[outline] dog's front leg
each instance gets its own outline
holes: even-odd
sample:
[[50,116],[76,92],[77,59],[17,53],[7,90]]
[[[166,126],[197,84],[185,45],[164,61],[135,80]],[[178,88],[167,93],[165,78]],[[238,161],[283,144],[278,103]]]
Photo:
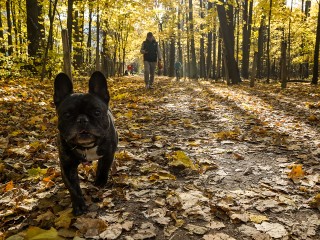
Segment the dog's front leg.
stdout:
[[97,186],[101,187],[105,185],[106,185],[107,181],[108,181],[109,171],[114,159],[114,151],[110,150],[112,151],[109,152],[104,156],[100,159],[99,158],[98,163],[96,175],[95,186]]
[[80,215],[84,213],[87,209],[83,195],[81,190],[80,185],[77,168],[78,166],[79,165],[75,164],[70,165],[61,163],[61,172],[62,178],[65,184],[68,189],[71,196],[71,198],[73,209],[73,213],[76,215]]

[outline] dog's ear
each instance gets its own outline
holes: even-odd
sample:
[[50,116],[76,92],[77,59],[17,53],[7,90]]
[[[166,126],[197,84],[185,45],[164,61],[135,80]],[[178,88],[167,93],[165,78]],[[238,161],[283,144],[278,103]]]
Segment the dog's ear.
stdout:
[[64,73],[59,73],[56,77],[54,83],[54,103],[56,107],[57,108],[62,101],[69,95],[73,93],[73,86],[72,82],[68,76]]
[[107,81],[104,75],[99,71],[97,71],[92,74],[90,79],[89,82],[89,93],[96,95],[102,99],[106,104],[108,104],[110,99],[109,93],[107,85]]

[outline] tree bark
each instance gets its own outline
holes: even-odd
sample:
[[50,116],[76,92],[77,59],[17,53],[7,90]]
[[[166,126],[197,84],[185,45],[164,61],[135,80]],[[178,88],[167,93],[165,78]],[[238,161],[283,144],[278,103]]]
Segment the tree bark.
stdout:
[[170,50],[169,57],[170,55],[169,62],[169,77],[174,77],[175,75],[174,69],[175,59],[175,36],[172,36],[170,40]]
[[69,45],[70,51],[72,51],[72,39],[73,35],[72,34],[73,18],[73,4],[74,0],[68,0],[68,4],[67,17],[67,27],[68,31]]
[[[212,77],[212,72],[213,68],[212,63],[212,53],[213,35],[213,31],[211,28],[210,30],[207,37],[207,53],[206,70],[206,76],[207,78]],[[212,8],[213,8],[213,4],[212,2],[208,2],[208,10],[209,14]]]
[[320,36],[320,3],[318,3],[318,14],[317,29],[316,38],[314,54],[314,62],[313,73],[312,84],[316,84],[318,83],[319,71],[319,54]]
[[[200,78],[206,78],[206,70],[205,55],[204,42],[204,38],[205,34],[203,32],[203,28],[204,28],[203,24],[200,24],[201,37],[200,38],[200,68]],[[204,19],[204,13],[203,0],[200,0],[200,17],[203,21]]]
[[6,0],[6,6],[7,22],[8,39],[8,54],[10,57],[13,53],[13,48],[12,31],[12,26],[11,17],[10,4],[11,6],[10,2],[11,2],[10,0]]
[[53,44],[52,40],[53,32],[53,26],[54,18],[56,10],[58,0],[55,0],[52,7],[52,3],[50,0],[49,21],[50,21],[49,34],[47,42],[47,45],[45,51],[42,65],[41,80],[41,82],[44,78],[46,71],[46,64],[48,57],[48,53],[51,46],[51,44]]
[[190,77],[194,79],[197,79],[198,77],[197,63],[196,59],[195,44],[194,33],[193,14],[193,0],[189,0],[189,17],[188,22],[190,26],[190,42],[191,60]]
[[225,9],[226,8],[222,5],[218,4],[217,7],[218,14],[220,22],[221,30],[224,43],[224,47],[226,56],[226,63],[228,71],[228,75],[231,79],[232,84],[236,84],[240,82],[241,82],[239,71],[234,55],[234,40],[232,32],[233,31],[232,27],[233,26],[228,23],[227,19],[227,15]]
[[258,48],[257,65],[257,78],[261,79],[263,76],[263,68],[262,59],[264,54],[263,50],[264,36],[265,27],[264,24],[265,18],[264,15],[261,19],[260,25],[258,33]]
[[253,4],[253,0],[244,0],[243,5],[243,31],[242,54],[242,76],[247,79],[249,78],[249,64],[250,46],[251,30],[252,16]]
[[[5,54],[5,50],[4,43],[3,39],[4,39],[3,25],[2,20],[2,15],[0,15],[0,40],[1,38],[0,47],[0,52],[4,54]],[[0,4],[0,12],[2,12],[2,9]]]
[[267,78],[266,82],[269,83],[270,83],[270,40],[271,42],[270,34],[271,24],[272,8],[272,1],[274,0],[270,0],[269,13],[268,17],[268,21],[267,38]]

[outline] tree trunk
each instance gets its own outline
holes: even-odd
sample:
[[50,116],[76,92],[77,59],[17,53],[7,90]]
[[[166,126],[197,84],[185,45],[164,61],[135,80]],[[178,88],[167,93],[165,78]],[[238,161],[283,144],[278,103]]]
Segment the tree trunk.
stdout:
[[47,44],[44,55],[42,66],[41,81],[43,80],[46,72],[46,64],[48,57],[48,53],[51,46],[50,44],[54,44],[51,41],[53,33],[53,26],[54,18],[56,10],[58,0],[55,0],[52,7],[52,1],[50,1],[49,7],[50,5],[49,16],[50,25],[49,30],[49,34],[47,42]]
[[[206,70],[206,76],[207,78],[212,77],[212,72],[213,68],[212,63],[212,53],[213,35],[213,31],[211,28],[210,30],[207,37],[207,53]],[[213,3],[212,2],[208,2],[208,12],[210,12],[213,7]]]
[[77,9],[74,13],[73,30],[74,28],[74,66],[76,70],[82,69],[81,68],[81,50],[80,43],[81,45],[80,36],[80,30],[79,23],[80,25],[79,19],[80,19],[78,10]]
[[251,30],[252,16],[253,4],[253,0],[245,0],[243,3],[243,33],[242,52],[242,76],[247,79],[249,78],[249,64],[250,46]]
[[258,48],[257,65],[257,78],[261,79],[263,76],[263,61],[262,63],[264,52],[263,52],[264,34],[265,27],[264,24],[265,18],[264,15],[261,19],[260,25],[258,33]]
[[316,40],[315,44],[314,59],[313,75],[312,82],[310,83],[315,84],[319,83],[318,82],[319,70],[319,54],[320,36],[320,3],[318,3],[318,16],[317,27]]
[[88,31],[87,48],[87,57],[86,62],[88,66],[88,64],[90,65],[92,61],[91,45],[92,37],[92,8],[93,8],[91,3],[89,3],[89,18]]
[[96,48],[96,70],[100,70],[100,51],[99,49],[100,45],[99,47],[100,39],[100,17],[99,10],[100,12],[99,6],[98,4],[97,11],[97,20],[96,27],[97,25],[96,33],[97,37]]
[[174,77],[175,75],[174,67],[175,63],[175,50],[176,52],[175,45],[175,36],[172,36],[170,39],[170,50],[169,57],[170,55],[169,62],[169,77]]
[[[200,78],[206,78],[206,72],[205,53],[204,40],[205,34],[203,33],[204,25],[202,24],[200,24],[201,37],[200,38],[200,69],[199,67],[200,73]],[[200,17],[204,22],[204,13],[203,0],[200,0]]]
[[7,19],[7,23],[8,39],[8,54],[10,57],[13,53],[13,48],[12,31],[12,26],[11,17],[10,4],[11,6],[10,2],[11,2],[10,0],[6,0],[6,7]]
[[74,0],[68,0],[68,4],[67,17],[67,27],[68,31],[69,45],[70,51],[72,51],[72,40],[73,36],[72,34],[73,18],[73,4]]
[[253,61],[251,74],[250,85],[250,87],[254,87],[254,84],[256,76],[257,66],[258,56],[258,52],[254,52],[254,56]]
[[271,24],[272,8],[272,1],[274,0],[270,0],[269,12],[268,19],[268,25],[267,34],[268,32],[267,39],[267,78],[266,82],[269,83],[270,83],[270,40],[271,42],[270,34]]
[[61,33],[62,37],[63,49],[63,57],[64,63],[63,68],[63,72],[68,75],[71,80],[72,80],[71,63],[70,49],[69,44],[68,34],[68,30],[67,29],[63,29]]
[[281,87],[282,89],[286,88],[287,82],[287,61],[286,57],[287,45],[286,41],[283,40],[281,43]]
[[216,80],[220,78],[221,78],[222,61],[222,42],[221,25],[219,28],[217,40],[218,44],[217,62],[217,67]]
[[228,23],[227,16],[225,9],[223,5],[218,4],[217,7],[218,15],[219,17],[223,40],[224,42],[224,46],[226,57],[226,62],[228,70],[228,76],[231,78],[232,84],[236,84],[240,82],[241,81],[239,73],[239,71],[234,55],[234,40],[232,32],[233,32],[232,25]]
[[[2,16],[0,13],[0,40],[1,38],[0,47],[0,52],[4,54],[5,54],[5,50],[4,43],[3,39],[4,39],[3,25],[2,20]],[[2,12],[1,3],[0,5],[0,12]]]
[[195,47],[194,31],[193,16],[193,0],[189,0],[189,17],[188,22],[190,26],[190,44],[191,56],[190,77],[194,79],[197,79],[198,77],[197,65]]

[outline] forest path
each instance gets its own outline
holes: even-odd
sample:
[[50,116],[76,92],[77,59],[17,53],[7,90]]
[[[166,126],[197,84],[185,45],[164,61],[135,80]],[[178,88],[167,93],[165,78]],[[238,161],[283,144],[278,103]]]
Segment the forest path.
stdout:
[[[70,213],[70,199],[59,174],[54,136],[56,132],[50,94],[51,84],[46,85],[43,96],[40,90],[30,93],[38,100],[44,98],[43,103],[28,105],[26,100],[24,108],[35,111],[21,124],[25,130],[35,116],[42,116],[43,104],[47,105],[48,113],[44,113],[47,130],[46,135],[37,128],[32,139],[44,144],[36,151],[28,152],[28,158],[21,151],[23,142],[32,145],[30,138],[12,135],[14,125],[5,130],[11,133],[10,140],[2,158],[4,168],[12,174],[6,175],[5,181],[13,180],[15,190],[9,189],[6,182],[0,196],[3,205],[0,209],[0,232],[10,235],[16,232],[21,236],[29,235],[31,225],[46,229],[53,227],[60,237],[72,239],[75,235],[88,239],[236,239],[319,239],[320,213],[320,181],[319,120],[320,98],[319,89],[295,85],[284,91],[279,91],[276,85],[259,85],[252,89],[245,83],[238,86],[227,86],[221,83],[211,83],[207,81],[182,80],[178,82],[170,78],[156,76],[155,89],[149,90],[144,88],[143,78],[139,76],[108,79],[111,98],[111,108],[114,114],[120,142],[109,188],[97,189],[92,184],[93,166],[80,166],[82,186],[90,212],[75,219]],[[49,173],[30,179],[30,170],[38,167],[50,169]],[[76,82],[76,89],[87,90],[86,82]],[[23,169],[18,168],[13,160],[23,159]],[[13,102],[5,102],[6,109],[14,109]],[[18,181],[15,175],[19,170],[23,178]],[[16,200],[16,207],[12,208],[11,198]],[[12,120],[4,123],[10,126]],[[50,182],[44,178],[50,175]],[[19,145],[20,151],[14,151]]]

